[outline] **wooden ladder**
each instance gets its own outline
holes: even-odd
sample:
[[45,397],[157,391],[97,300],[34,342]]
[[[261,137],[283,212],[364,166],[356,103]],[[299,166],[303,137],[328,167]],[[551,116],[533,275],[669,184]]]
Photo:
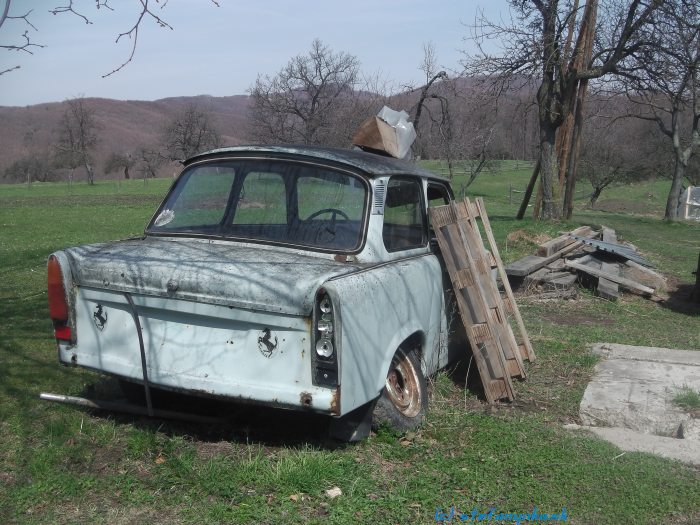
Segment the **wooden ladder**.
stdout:
[[[473,202],[466,198],[462,202],[452,201],[447,205],[429,208],[429,214],[454,290],[461,317],[482,381],[487,401],[491,403],[502,399],[513,400],[515,396],[511,377],[526,378],[523,360],[535,361],[535,355],[505,272],[482,199],[478,198]],[[521,342],[517,342],[509,319],[515,319]],[[479,218],[489,246],[489,251],[485,247],[477,220]],[[498,285],[499,279],[506,296],[501,296]],[[493,275],[493,269],[497,269],[497,279]]]

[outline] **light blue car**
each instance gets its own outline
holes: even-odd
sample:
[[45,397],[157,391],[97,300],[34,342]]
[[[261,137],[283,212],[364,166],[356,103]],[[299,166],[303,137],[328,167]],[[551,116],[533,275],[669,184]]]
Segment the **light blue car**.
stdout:
[[249,146],[214,150],[189,159],[141,237],[62,250],[51,255],[48,262],[49,301],[61,363],[93,369],[119,378],[127,396],[144,392],[150,409],[152,388],[330,415],[333,436],[354,441],[367,435],[371,425],[387,424],[403,431],[418,427],[429,403],[426,378],[448,363],[448,333],[452,324],[451,287],[428,223],[427,206],[447,204],[453,193],[446,180],[416,165],[371,153],[327,148]]

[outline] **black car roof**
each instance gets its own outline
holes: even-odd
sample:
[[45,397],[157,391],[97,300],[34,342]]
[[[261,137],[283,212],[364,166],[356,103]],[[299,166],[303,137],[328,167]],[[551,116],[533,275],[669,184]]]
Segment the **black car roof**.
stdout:
[[421,167],[414,163],[363,151],[346,149],[310,146],[275,146],[252,145],[222,148],[198,154],[184,161],[185,166],[198,161],[220,157],[235,156],[244,156],[248,154],[265,154],[277,158],[297,158],[304,157],[308,160],[321,160],[348,165],[372,176],[409,175],[414,175],[443,181],[447,181],[447,179]]

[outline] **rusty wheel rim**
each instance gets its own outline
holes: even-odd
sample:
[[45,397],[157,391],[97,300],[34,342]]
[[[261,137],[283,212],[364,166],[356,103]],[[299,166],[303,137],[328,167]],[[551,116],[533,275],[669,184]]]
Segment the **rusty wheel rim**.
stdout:
[[399,350],[393,360],[386,381],[386,390],[389,398],[400,413],[407,417],[414,417],[420,413],[421,407],[421,401],[420,384],[417,371],[411,362],[403,351]]

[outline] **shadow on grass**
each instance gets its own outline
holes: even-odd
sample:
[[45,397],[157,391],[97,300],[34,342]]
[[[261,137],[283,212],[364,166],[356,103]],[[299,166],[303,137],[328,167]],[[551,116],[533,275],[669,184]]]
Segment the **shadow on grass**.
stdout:
[[[129,425],[142,430],[158,431],[172,437],[182,437],[194,442],[207,443],[229,442],[235,444],[258,444],[268,447],[300,448],[313,447],[328,450],[342,449],[347,445],[329,438],[328,427],[332,418],[310,412],[287,410],[238,402],[182,394],[154,389],[152,395],[154,409],[177,412],[220,419],[221,422],[207,423],[151,417],[107,410],[93,409],[77,406],[71,407],[78,411],[84,411],[99,419],[112,420],[119,425]],[[131,395],[131,401],[126,400],[115,378],[103,377],[88,385],[77,395],[85,398],[118,403],[129,403],[145,407],[145,401],[140,401]]]
[[663,307],[678,313],[692,317],[700,317],[700,303],[694,302],[691,298],[694,288],[694,284],[679,284],[675,289],[670,291],[667,299],[658,303]]

